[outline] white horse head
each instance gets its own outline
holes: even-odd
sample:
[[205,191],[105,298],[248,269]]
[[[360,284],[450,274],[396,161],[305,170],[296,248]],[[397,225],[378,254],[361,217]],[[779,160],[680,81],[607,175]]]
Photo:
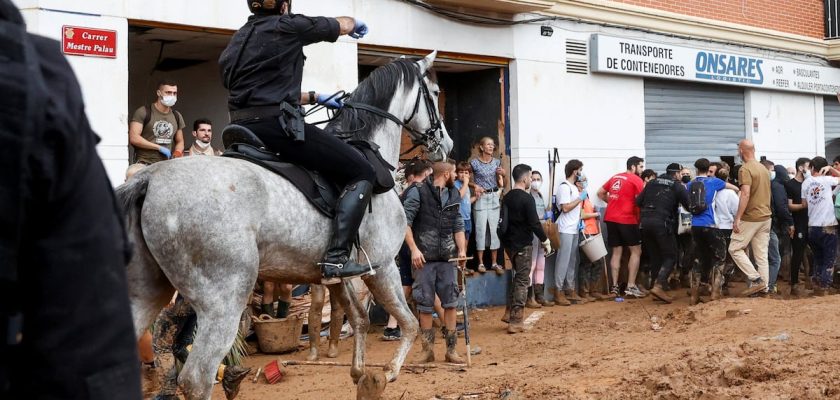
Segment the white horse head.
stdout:
[[[438,140],[436,147],[433,142],[432,145],[427,147],[428,158],[433,161],[437,161],[446,160],[453,147],[453,142],[448,133],[439,112],[439,99],[440,89],[438,84],[432,67],[437,55],[436,50],[417,62],[423,82],[428,92],[430,102],[421,101],[417,115],[413,121],[412,128],[417,131],[423,132],[435,125],[435,120],[439,122],[438,131],[434,132],[433,140]],[[433,108],[433,113],[429,113],[429,108]],[[412,137],[413,141],[419,138]],[[423,89],[418,87],[418,91]]]

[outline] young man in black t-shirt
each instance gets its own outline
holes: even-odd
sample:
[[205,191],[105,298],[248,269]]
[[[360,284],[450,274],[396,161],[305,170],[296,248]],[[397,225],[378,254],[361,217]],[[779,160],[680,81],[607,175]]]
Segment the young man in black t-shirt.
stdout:
[[791,296],[801,296],[810,294],[810,292],[799,286],[799,271],[804,259],[804,251],[808,241],[808,213],[807,208],[802,205],[802,201],[801,190],[803,181],[807,178],[810,173],[810,159],[806,158],[798,158],[795,163],[796,173],[794,178],[785,183],[785,189],[787,193],[789,211],[790,209],[794,222],[794,236],[792,240],[792,254],[790,264],[790,272]]
[[536,211],[535,201],[528,191],[531,184],[531,167],[524,164],[519,164],[512,170],[512,177],[514,181],[514,188],[503,198],[503,207],[506,208],[507,227],[501,239],[513,264],[513,282],[508,287],[507,306],[510,313],[509,320],[508,333],[518,333],[524,331],[523,320],[524,310],[530,278],[533,235],[537,236],[547,254],[551,252],[550,243],[543,229]]

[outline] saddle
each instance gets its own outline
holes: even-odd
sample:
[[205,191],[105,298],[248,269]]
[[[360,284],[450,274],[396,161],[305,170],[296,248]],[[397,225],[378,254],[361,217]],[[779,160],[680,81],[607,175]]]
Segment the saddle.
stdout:
[[[333,218],[335,214],[335,206],[342,188],[325,178],[316,171],[307,169],[297,165],[285,162],[275,153],[268,151],[264,143],[249,129],[241,125],[231,124],[222,131],[223,143],[226,149],[222,156],[240,159],[256,164],[283,177],[296,187],[318,211],[329,218]],[[374,184],[374,193],[379,194],[389,191],[394,187],[395,183],[390,171],[395,169],[383,159],[376,144],[365,141],[353,141],[348,143],[362,153],[371,164],[376,172],[376,180]]]

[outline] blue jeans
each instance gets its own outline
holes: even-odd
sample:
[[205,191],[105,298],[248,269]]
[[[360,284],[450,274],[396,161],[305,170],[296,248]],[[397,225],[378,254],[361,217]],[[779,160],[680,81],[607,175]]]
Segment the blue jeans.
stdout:
[[779,249],[779,238],[775,230],[771,229],[770,234],[770,238],[768,248],[769,277],[769,288],[775,288],[778,275],[781,263],[781,257]]
[[829,227],[809,227],[809,241],[813,254],[815,271],[813,279],[818,283],[821,288],[829,288],[832,282],[832,278],[837,249],[837,226],[831,226]]

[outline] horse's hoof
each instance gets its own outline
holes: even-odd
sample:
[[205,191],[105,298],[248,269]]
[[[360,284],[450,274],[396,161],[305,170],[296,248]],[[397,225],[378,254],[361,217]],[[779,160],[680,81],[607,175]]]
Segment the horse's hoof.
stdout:
[[224,375],[222,379],[222,386],[227,400],[231,400],[235,398],[239,391],[241,383],[251,370],[250,368],[237,366],[229,366],[225,368]]
[[338,345],[333,345],[331,344],[328,349],[327,357],[330,358],[337,358],[339,353]]
[[387,380],[383,371],[372,370],[368,369],[360,379],[357,385],[357,400],[377,400],[381,398],[387,384]]

